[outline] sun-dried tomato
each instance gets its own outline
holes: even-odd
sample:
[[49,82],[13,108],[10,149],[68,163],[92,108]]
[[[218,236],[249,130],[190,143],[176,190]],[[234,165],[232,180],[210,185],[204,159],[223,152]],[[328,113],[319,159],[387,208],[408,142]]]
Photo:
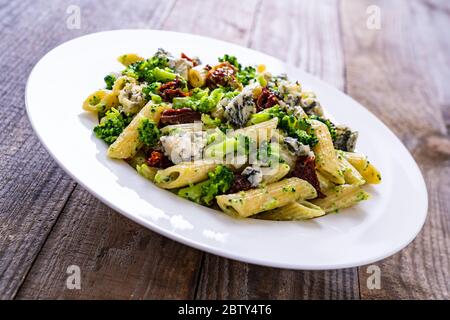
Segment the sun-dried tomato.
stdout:
[[299,156],[296,162],[295,167],[292,173],[292,176],[297,177],[306,181],[310,183],[316,190],[319,198],[323,198],[324,196],[320,189],[320,185],[315,169],[315,158],[312,156]]
[[276,95],[270,90],[266,87],[263,87],[260,96],[258,97],[256,102],[257,110],[258,112],[271,107],[277,104],[278,104],[278,99]]
[[237,88],[239,87],[239,83],[236,78],[236,71],[235,67],[228,62],[223,62],[209,69],[206,79],[206,85],[210,88],[215,88],[219,86]]
[[201,113],[188,108],[183,108],[179,109],[170,109],[163,111],[159,122],[163,125],[167,125],[187,123],[192,123],[196,121],[201,121]]
[[251,184],[245,176],[238,174],[237,173],[234,177],[234,179],[233,183],[228,191],[228,193],[236,193],[240,191],[245,191],[251,189]]
[[197,66],[198,65],[198,61],[197,59],[193,59],[187,56],[186,54],[182,53],[181,54],[181,58],[185,59],[191,62],[192,62],[193,66]]
[[181,90],[182,82],[179,78],[176,78],[175,80],[165,83],[160,86],[158,90],[159,95],[161,96],[164,101],[171,102],[174,97],[182,97],[186,96],[186,93]]
[[163,153],[157,150],[152,150],[149,152],[149,156],[146,160],[146,162],[149,166],[153,167],[162,168],[166,168],[172,166],[173,164]]

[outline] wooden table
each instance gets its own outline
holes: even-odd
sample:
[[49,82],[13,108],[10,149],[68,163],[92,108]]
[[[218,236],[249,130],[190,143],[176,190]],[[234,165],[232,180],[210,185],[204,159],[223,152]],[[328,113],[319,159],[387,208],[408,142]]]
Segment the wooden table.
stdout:
[[[258,0],[168,1],[78,1],[4,1],[0,2],[1,107],[0,114],[0,295],[2,299],[65,298],[96,298],[149,299],[155,298],[236,299],[274,298],[287,299],[310,299],[449,298],[450,233],[450,4],[446,1],[374,1],[280,1]],[[375,264],[381,269],[381,289],[368,289],[368,267],[313,272],[274,269],[233,261],[199,251],[167,239],[128,220],[98,201],[60,169],[44,149],[33,132],[25,112],[24,91],[27,78],[34,64],[50,49],[72,38],[98,31],[125,28],[146,28],[172,30],[198,34],[225,40],[262,51],[294,64],[343,90],[371,110],[399,136],[418,162],[426,181],[429,194],[429,213],[425,226],[413,243],[399,253]],[[70,290],[66,288],[67,268],[70,264],[81,267],[81,290]],[[81,9],[80,29],[67,28],[72,3]],[[377,30],[376,9],[378,5],[381,15],[381,25]]]

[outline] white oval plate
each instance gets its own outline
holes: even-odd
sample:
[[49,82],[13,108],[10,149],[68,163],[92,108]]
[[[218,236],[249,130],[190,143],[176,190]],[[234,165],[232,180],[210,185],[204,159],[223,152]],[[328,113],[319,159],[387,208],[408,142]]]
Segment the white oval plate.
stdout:
[[[363,265],[382,259],[400,250],[413,240],[423,225],[427,211],[427,192],[423,178],[414,160],[396,136],[378,119],[358,103],[343,93],[314,77],[265,54],[229,43],[193,35],[153,30],[118,30],[87,35],[62,44],[45,55],[34,68],[29,77],[26,92],[26,102],[29,118],[40,140],[62,168],[100,200],[134,221],[172,239],[205,251],[229,258],[262,265],[294,269],[332,269]],[[98,120],[94,116],[82,111],[81,105],[86,96],[95,90],[104,86],[103,78],[108,72],[122,70],[115,57],[133,51],[144,56],[151,56],[159,46],[177,55],[183,52],[192,56],[198,55],[205,63],[213,63],[225,53],[236,55],[242,64],[264,63],[273,74],[286,73],[292,79],[298,79],[303,86],[316,92],[321,103],[337,122],[347,124],[360,132],[358,150],[366,154],[382,173],[382,184],[367,188],[373,197],[353,208],[307,222],[274,222],[251,219],[236,220],[220,212],[197,205],[159,188],[140,176],[124,162],[109,159],[106,155],[107,146],[91,133]]]

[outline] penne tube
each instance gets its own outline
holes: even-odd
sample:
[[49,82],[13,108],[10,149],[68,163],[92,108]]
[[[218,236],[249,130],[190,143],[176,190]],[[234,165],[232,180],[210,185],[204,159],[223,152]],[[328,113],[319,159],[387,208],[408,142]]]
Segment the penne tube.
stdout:
[[310,120],[311,124],[314,131],[318,139],[318,143],[312,148],[315,154],[315,158],[316,168],[325,176],[333,182],[337,184],[344,184],[345,180],[343,174],[340,169],[340,167],[329,131],[326,125],[320,121],[314,120]]
[[272,167],[263,167],[261,168],[263,175],[262,182],[266,184],[270,184],[280,180],[286,176],[289,172],[290,168],[288,164],[282,163],[277,163]]
[[366,182],[362,175],[359,173],[357,169],[353,166],[339,153],[337,153],[337,155],[338,161],[340,165],[340,169],[344,176],[345,182],[346,184],[350,184],[360,186],[365,184]]
[[95,91],[95,92],[88,96],[83,103],[82,108],[87,111],[96,112],[104,112],[108,110],[113,107],[117,107],[119,103],[117,96],[114,95],[112,91],[104,89]]
[[197,66],[190,69],[189,68],[188,75],[188,80],[190,85],[195,88],[204,86],[206,81],[208,71],[203,67],[205,66]]
[[322,174],[318,171],[316,169],[316,174],[319,181],[321,191],[325,191],[337,186],[333,183]]
[[354,205],[361,201],[369,199],[370,195],[359,186],[353,185],[343,184],[345,185],[339,185],[330,190],[325,191],[326,197],[312,200],[311,202],[316,205],[322,208],[326,213],[335,212],[341,209],[353,206]]
[[299,220],[305,220],[314,218],[322,216],[326,214],[324,210],[318,206],[311,203],[305,200],[296,202],[292,202],[282,207],[272,210],[261,213],[253,217],[256,218],[266,220],[286,221]]
[[143,119],[148,119],[158,124],[162,112],[165,110],[170,109],[170,106],[162,104],[160,105],[156,105],[150,102],[143,107],[119,136],[114,143],[109,146],[107,153],[110,158],[126,159],[134,156],[142,145],[141,141],[139,139],[139,133],[138,129]]
[[367,157],[361,154],[352,152],[342,152],[344,157],[361,175],[365,179],[367,183],[372,184],[379,184],[381,181],[381,175],[378,169],[368,161]]
[[188,185],[197,183],[207,179],[208,177],[208,172],[213,170],[217,165],[216,163],[209,161],[197,161],[193,162],[183,162],[165,169],[159,170],[155,176],[154,180],[157,185],[162,188],[167,189],[171,189],[183,187]]
[[137,165],[136,168],[137,172],[142,176],[146,178],[151,181],[154,181],[154,179],[158,170],[158,168],[148,166],[147,164],[143,163],[144,164]]
[[284,206],[291,202],[301,199],[311,199],[316,197],[317,193],[313,186],[306,181],[295,177],[291,177],[268,185],[262,188],[248,190],[232,194],[216,196],[216,199],[219,206],[223,211],[231,215],[245,218],[261,212],[270,210]]
[[141,61],[145,60],[144,58],[134,53],[127,53],[129,54],[125,54],[118,57],[117,60],[122,64],[127,67],[128,66],[139,61]]

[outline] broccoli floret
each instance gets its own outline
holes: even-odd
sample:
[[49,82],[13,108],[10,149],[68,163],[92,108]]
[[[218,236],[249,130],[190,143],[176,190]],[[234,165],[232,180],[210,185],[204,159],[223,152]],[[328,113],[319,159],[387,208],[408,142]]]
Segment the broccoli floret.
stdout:
[[215,168],[215,170],[208,173],[208,180],[196,184],[179,190],[178,195],[200,204],[210,205],[217,195],[227,192],[230,188],[234,180],[234,173],[229,169],[226,166],[220,165]]
[[308,133],[312,131],[311,126],[307,119],[299,119],[292,115],[284,115],[280,120],[278,126],[279,128],[283,129],[288,136],[295,138],[304,145],[308,145],[312,147],[316,145],[318,141],[317,137],[312,133]]
[[255,68],[251,66],[248,66],[244,68],[237,73],[236,77],[238,80],[240,82],[245,86],[249,84],[249,82],[257,77]]
[[273,106],[273,107],[265,109],[262,111],[251,115],[248,125],[252,125],[267,121],[275,117],[277,117],[280,119],[287,115],[278,105]]
[[222,57],[219,57],[218,60],[220,62],[228,62],[235,67],[237,68],[235,69],[241,70],[241,64],[238,62],[236,57],[228,54],[226,54]]
[[202,113],[207,113],[216,107],[219,102],[225,95],[224,90],[221,88],[214,89],[210,94],[208,88],[204,89],[196,88],[192,91],[192,95],[188,97],[181,97],[173,99],[173,108],[177,109],[180,108],[190,108],[193,110],[198,111]]
[[101,120],[99,124],[93,130],[96,136],[105,141],[109,145],[113,143],[121,133],[124,129],[132,120],[132,116],[128,116],[124,113],[119,112],[117,109],[113,108],[107,111],[105,115]]
[[162,83],[160,82],[154,82],[149,85],[143,88],[142,91],[146,100],[151,100],[156,103],[158,103],[162,102],[162,100],[161,96],[158,95],[158,91]]
[[201,116],[201,120],[203,124],[206,128],[215,128],[220,127],[223,125],[222,121],[218,118],[212,118],[210,115],[206,114],[202,114]]
[[242,66],[238,61],[236,57],[228,54],[223,55],[225,56],[218,58],[219,62],[228,62],[236,68],[238,72],[237,71],[236,77],[240,83],[245,86],[249,84],[249,82],[257,77],[256,73],[256,69],[252,66],[247,66],[243,68],[242,67]]
[[336,139],[336,126],[328,119],[323,118],[315,115],[312,115],[308,118],[313,119],[319,121],[323,123],[327,126],[331,136],[332,140],[335,141]]
[[143,119],[140,124],[138,128],[139,136],[139,140],[146,146],[151,147],[155,146],[158,142],[161,135],[161,133],[156,124],[152,121],[148,119]]
[[204,186],[210,183],[210,182],[211,181],[207,180],[202,182],[201,182],[188,187],[183,188],[178,191],[178,195],[191,201],[195,202],[202,205],[203,187]]
[[113,75],[108,75],[104,77],[104,80],[106,85],[106,89],[111,90],[113,87],[115,80],[116,82],[116,77]]
[[150,83],[157,81],[165,82],[174,80],[177,76],[169,66],[169,60],[167,55],[161,54],[159,50],[154,56],[146,60],[136,62],[130,65],[122,72],[123,74],[137,79],[140,81],[144,81]]
[[230,169],[222,165],[220,165],[215,168],[215,170],[208,173],[210,183],[206,185],[206,184],[202,186],[202,194],[205,196],[201,197],[205,204],[210,205],[212,200],[214,199],[216,195],[223,194],[229,190],[234,180],[234,173]]

